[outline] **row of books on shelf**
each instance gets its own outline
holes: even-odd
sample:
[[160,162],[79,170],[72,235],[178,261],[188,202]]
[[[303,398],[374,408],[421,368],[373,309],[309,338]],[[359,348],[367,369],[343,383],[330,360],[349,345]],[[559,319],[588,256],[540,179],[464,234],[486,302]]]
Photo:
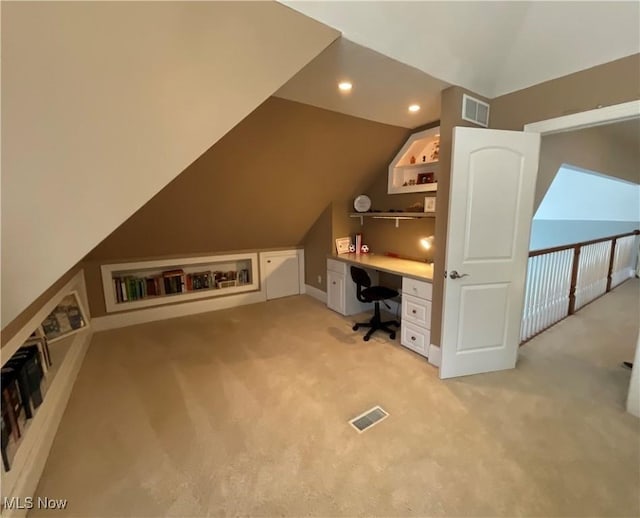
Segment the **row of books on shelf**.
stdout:
[[251,282],[248,268],[237,271],[206,271],[191,273],[186,273],[181,269],[164,271],[158,275],[146,277],[132,276],[133,275],[113,277],[114,289],[118,303],[138,300],[158,296],[183,293],[207,289],[218,289],[247,284]]
[[27,421],[33,418],[38,408],[42,404],[46,389],[45,377],[52,365],[47,339],[39,333],[34,332],[24,345],[18,349],[2,367],[0,375],[2,396],[1,401],[1,454],[4,471],[10,471],[12,462],[25,430]]

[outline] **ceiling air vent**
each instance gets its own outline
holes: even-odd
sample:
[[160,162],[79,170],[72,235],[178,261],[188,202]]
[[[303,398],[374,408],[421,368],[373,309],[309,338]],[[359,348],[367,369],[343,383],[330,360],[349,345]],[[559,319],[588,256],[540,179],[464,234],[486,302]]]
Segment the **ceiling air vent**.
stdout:
[[462,119],[484,127],[488,127],[489,115],[489,110],[490,106],[486,103],[465,94],[463,94],[462,115]]

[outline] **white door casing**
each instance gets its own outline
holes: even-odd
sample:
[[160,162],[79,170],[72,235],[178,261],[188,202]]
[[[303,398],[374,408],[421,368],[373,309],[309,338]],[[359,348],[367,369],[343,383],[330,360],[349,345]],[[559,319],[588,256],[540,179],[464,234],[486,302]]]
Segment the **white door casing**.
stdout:
[[[540,134],[458,127],[454,127],[449,211],[444,290],[440,377],[445,378],[513,368],[517,359],[533,202],[538,165]],[[454,271],[462,277],[451,278]]]

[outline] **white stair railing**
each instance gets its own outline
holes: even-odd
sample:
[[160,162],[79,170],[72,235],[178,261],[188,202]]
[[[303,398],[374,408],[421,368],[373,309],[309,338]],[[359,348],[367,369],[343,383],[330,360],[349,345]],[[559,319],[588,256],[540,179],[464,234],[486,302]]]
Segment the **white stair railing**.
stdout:
[[522,342],[526,341],[548,328],[610,290],[635,274],[638,257],[638,231],[631,233],[548,249],[533,251],[529,254],[524,306],[520,337]]
[[525,307],[521,331],[521,341],[527,340],[536,334],[566,317],[568,313],[569,303],[569,291],[571,280],[571,272],[573,253],[572,248],[529,257],[527,281],[525,295]]
[[637,267],[636,263],[638,254],[638,236],[634,235],[622,237],[616,240],[613,265],[611,276],[611,289],[627,279],[633,276]]
[[612,241],[603,242],[595,243],[581,247],[581,251],[579,255],[579,262],[576,289],[575,290],[575,311],[607,292],[607,280],[610,262]]

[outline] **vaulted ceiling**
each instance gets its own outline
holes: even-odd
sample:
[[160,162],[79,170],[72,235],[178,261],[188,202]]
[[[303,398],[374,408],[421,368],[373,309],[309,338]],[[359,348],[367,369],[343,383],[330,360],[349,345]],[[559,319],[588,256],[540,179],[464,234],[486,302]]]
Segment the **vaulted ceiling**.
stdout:
[[338,32],[274,2],[2,2],[2,328],[15,317],[103,239],[334,40]]
[[593,2],[535,1],[510,2],[402,1],[367,1],[349,2],[280,0],[286,5],[341,31],[345,38],[418,69],[444,82],[460,86],[491,98],[636,53],[640,50],[640,2],[597,1]]

